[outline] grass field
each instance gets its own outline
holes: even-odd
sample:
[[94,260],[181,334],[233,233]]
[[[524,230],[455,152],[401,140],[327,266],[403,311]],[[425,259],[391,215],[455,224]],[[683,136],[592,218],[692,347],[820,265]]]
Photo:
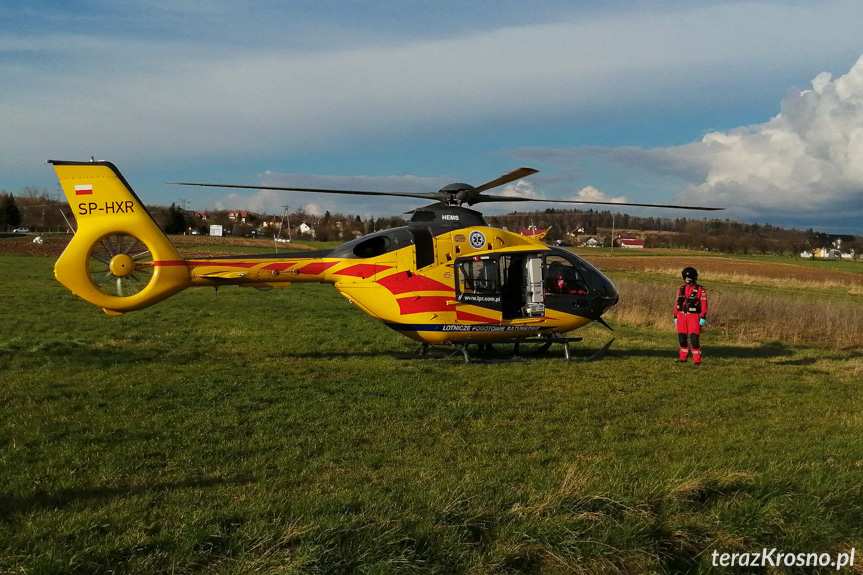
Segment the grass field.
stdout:
[[[644,573],[735,572],[710,566],[711,552],[752,552],[770,546],[791,552],[858,552],[857,573],[863,563],[863,416],[860,411],[863,358],[859,340],[837,347],[836,326],[792,343],[794,333],[746,331],[753,323],[734,316],[734,310],[765,307],[743,301],[753,288],[729,278],[707,285],[717,294],[704,342],[705,366],[673,364],[676,348],[669,307],[678,280],[659,271],[609,268],[625,299],[608,318],[617,330],[611,353],[599,362],[567,364],[554,354],[525,363],[470,365],[444,361],[406,362],[391,357],[415,345],[352,307],[329,286],[303,285],[262,293],[247,289],[189,290],[152,308],[113,319],[74,297],[52,279],[52,257],[0,255],[0,289],[4,311],[0,358],[0,573]],[[814,308],[858,321],[862,296],[835,288],[818,309],[813,286],[764,282],[756,291],[786,323]],[[583,357],[609,337],[603,328],[588,326]],[[608,257],[594,260],[605,270]]]

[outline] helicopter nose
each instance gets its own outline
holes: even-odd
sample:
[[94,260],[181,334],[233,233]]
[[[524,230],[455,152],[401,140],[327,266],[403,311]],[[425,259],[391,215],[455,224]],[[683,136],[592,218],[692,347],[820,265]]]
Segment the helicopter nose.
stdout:
[[579,314],[594,320],[599,319],[603,313],[613,306],[618,303],[619,297],[617,290],[613,282],[594,266],[582,258],[570,252],[561,252],[564,257],[572,262],[578,270],[583,279],[588,285],[589,294],[587,302],[581,302],[588,304],[579,310]]
[[619,295],[615,286],[605,275],[598,272],[592,284],[594,297],[591,303],[592,311],[595,317],[599,317],[610,308],[617,304],[619,300]]
[[611,296],[602,296],[598,297],[595,303],[596,310],[599,315],[601,315],[610,308],[617,304],[619,300],[619,297],[616,292]]

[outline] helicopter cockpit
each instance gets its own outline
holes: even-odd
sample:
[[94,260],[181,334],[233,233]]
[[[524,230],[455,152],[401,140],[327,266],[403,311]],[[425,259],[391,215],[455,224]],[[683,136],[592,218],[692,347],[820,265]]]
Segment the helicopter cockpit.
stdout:
[[351,258],[369,258],[379,256],[389,252],[398,250],[414,243],[413,235],[406,226],[372,233],[343,244],[331,252],[330,257]]

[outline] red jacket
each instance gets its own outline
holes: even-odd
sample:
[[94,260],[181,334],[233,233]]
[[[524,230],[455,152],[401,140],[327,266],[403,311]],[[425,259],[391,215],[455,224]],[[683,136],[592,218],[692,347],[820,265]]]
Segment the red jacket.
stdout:
[[705,318],[707,313],[707,299],[706,292],[703,287],[697,284],[689,285],[684,285],[679,287],[674,309],[675,318],[681,315],[693,313],[698,313],[700,317]]

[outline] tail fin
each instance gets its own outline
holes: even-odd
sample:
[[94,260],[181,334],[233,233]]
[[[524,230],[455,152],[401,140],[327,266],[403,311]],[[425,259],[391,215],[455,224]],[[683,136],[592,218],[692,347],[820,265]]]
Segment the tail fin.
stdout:
[[55,265],[55,278],[75,294],[113,315],[148,307],[190,286],[189,270],[180,254],[161,230],[117,168],[111,162],[77,162],[48,160],[53,164],[68,202],[78,222],[77,232]]

